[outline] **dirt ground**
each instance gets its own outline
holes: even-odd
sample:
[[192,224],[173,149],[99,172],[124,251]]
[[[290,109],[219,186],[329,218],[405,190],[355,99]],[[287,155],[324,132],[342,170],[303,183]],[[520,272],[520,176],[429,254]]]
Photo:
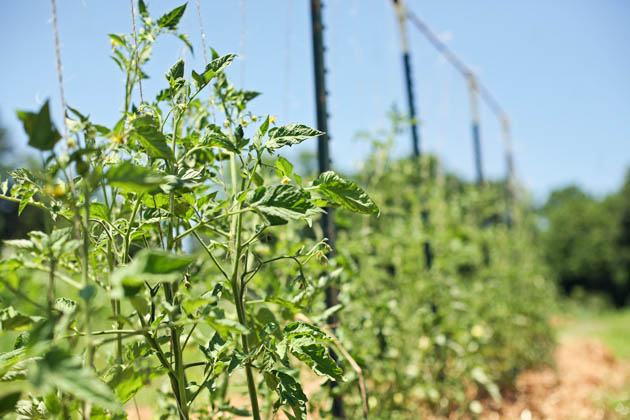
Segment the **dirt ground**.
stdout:
[[[630,385],[630,364],[617,360],[607,348],[597,340],[573,339],[559,343],[554,355],[555,367],[523,372],[517,380],[516,391],[504,396],[504,402],[499,408],[489,401],[481,418],[489,420],[502,419],[532,420],[536,419],[555,420],[598,420],[623,418],[623,416],[615,416],[605,410],[602,399]],[[150,407],[139,407],[140,420],[149,420],[153,418]],[[129,420],[138,420],[136,409],[132,408],[127,411]],[[306,383],[315,386],[321,385],[314,380]]]
[[483,419],[546,419],[562,420],[584,419],[592,420],[617,418],[605,411],[602,399],[622,389],[630,383],[630,365],[618,361],[606,347],[594,340],[574,339],[559,344],[554,355],[556,367],[524,372],[519,377],[517,381],[516,392],[506,397],[501,407],[487,407]]

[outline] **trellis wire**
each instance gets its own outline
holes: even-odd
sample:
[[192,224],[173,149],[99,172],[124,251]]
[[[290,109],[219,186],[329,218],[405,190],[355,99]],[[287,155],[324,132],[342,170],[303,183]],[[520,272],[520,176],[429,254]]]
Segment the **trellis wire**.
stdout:
[[134,0],[130,0],[131,13],[132,21],[132,29],[134,38],[135,60],[135,71],[138,78],[138,81],[140,100],[142,104],[144,101],[143,97],[142,78],[142,74],[139,70],[139,62],[138,39],[136,27],[136,15],[135,11]]
[[62,113],[62,117],[64,134],[64,138],[68,138],[68,129],[66,121],[66,113],[67,105],[65,97],[63,74],[63,68],[61,56],[61,50],[58,20],[56,0],[51,0],[52,17],[52,21],[54,44],[56,64],[56,68]]

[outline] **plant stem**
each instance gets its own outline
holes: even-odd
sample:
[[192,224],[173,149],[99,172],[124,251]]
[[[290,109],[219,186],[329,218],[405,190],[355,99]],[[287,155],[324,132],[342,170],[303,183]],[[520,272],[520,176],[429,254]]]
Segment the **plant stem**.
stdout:
[[[231,250],[233,254],[233,267],[230,281],[238,318],[240,323],[247,329],[247,320],[243,294],[240,288],[239,279],[241,252],[242,212],[237,211],[232,217],[230,237],[232,242],[231,245]],[[248,359],[245,365],[246,376],[252,411],[253,420],[261,420],[256,388],[251,363]],[[230,159],[231,180],[235,200],[239,190],[238,175],[235,155],[233,153]],[[247,333],[241,335],[243,351],[249,357],[249,346]],[[241,209],[240,202],[237,210]]]
[[[188,419],[188,413],[187,382],[180,339],[181,327],[173,327],[170,329],[171,341],[171,350],[174,360],[177,389],[174,390],[178,396],[178,401],[181,419]],[[176,243],[175,238],[176,229],[175,200],[174,193],[172,190],[169,195],[169,222],[167,246],[170,251],[174,251]],[[179,314],[175,300],[176,288],[177,284],[164,283],[164,290],[166,299],[171,306],[175,308],[170,315],[172,322]],[[177,135],[181,114],[174,116],[172,143],[172,147],[173,155],[176,156],[177,144]],[[172,174],[177,175],[177,162],[175,158],[172,168]]]

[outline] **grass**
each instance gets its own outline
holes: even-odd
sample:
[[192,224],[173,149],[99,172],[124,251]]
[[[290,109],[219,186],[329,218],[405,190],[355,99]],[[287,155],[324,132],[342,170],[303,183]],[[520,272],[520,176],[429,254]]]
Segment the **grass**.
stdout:
[[621,359],[630,360],[630,308],[616,310],[612,309],[595,309],[572,304],[568,311],[562,316],[563,320],[562,324],[559,328],[559,336],[560,340],[577,337],[592,338],[601,340],[605,345],[611,349],[615,356]]

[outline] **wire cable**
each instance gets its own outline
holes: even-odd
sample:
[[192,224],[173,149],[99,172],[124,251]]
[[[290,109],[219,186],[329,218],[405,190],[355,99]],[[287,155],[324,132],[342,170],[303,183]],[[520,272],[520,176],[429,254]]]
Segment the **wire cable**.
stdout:
[[68,138],[68,129],[66,121],[66,115],[67,105],[65,97],[62,60],[61,55],[61,50],[57,10],[57,5],[56,0],[51,0],[52,23],[54,43],[56,64],[56,68],[62,113],[62,117],[64,134],[64,138]]
[[130,4],[132,21],[132,29],[134,38],[135,60],[135,71],[138,78],[138,82],[140,99],[141,103],[144,103],[143,95],[142,80],[142,74],[139,70],[139,62],[138,39],[136,27],[136,15],[135,11],[134,0],[130,0]]

